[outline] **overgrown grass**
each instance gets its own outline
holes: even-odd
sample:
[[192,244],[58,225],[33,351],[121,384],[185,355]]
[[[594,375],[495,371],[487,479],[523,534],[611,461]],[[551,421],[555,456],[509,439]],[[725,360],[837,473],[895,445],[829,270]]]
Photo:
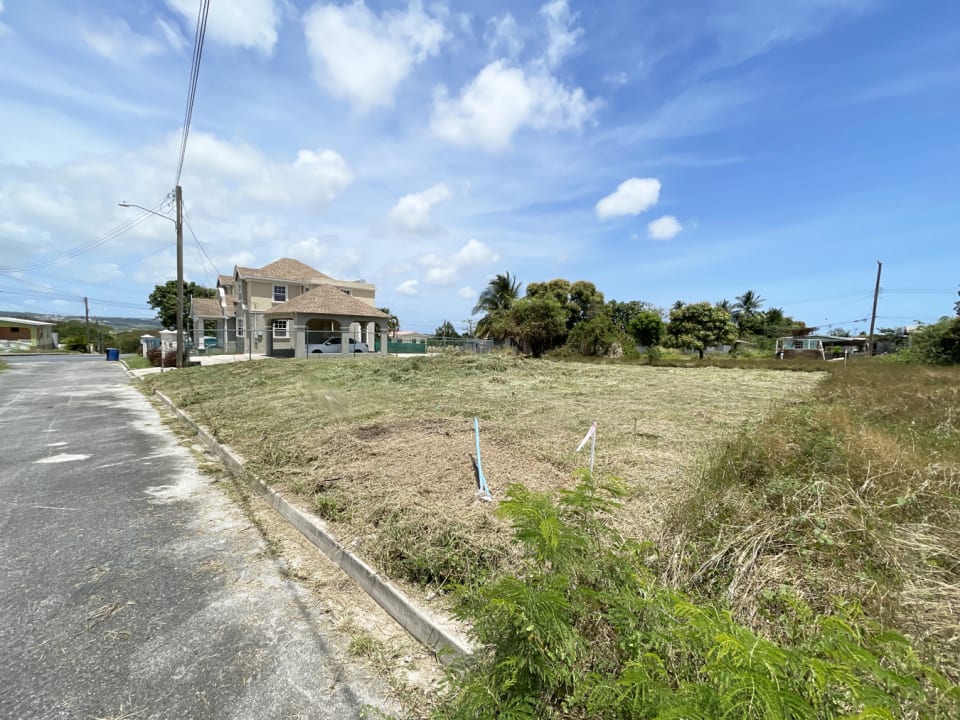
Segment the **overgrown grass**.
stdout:
[[9,364],[7,363],[2,359],[0,359],[0,372],[9,368]]
[[960,368],[936,368],[866,361],[837,368],[805,404],[780,409],[754,431],[743,433],[721,445],[705,468],[697,484],[670,517],[663,534],[667,578],[676,585],[729,603],[738,618],[776,637],[784,632],[776,623],[779,590],[786,585],[820,611],[829,609],[834,595],[858,599],[869,617],[911,635],[926,654],[955,679],[960,677]]
[[144,369],[152,367],[151,363],[146,357],[139,355],[129,355],[123,357],[123,360],[130,369]]
[[518,572],[462,594],[461,616],[470,620],[478,651],[450,681],[451,692],[434,714],[438,720],[524,719],[609,720],[676,718],[759,720],[828,720],[834,718],[955,718],[960,710],[960,689],[920,660],[905,637],[884,630],[863,616],[856,603],[838,601],[830,611],[816,616],[804,601],[783,593],[784,609],[776,616],[787,631],[778,642],[758,635],[711,601],[696,600],[661,585],[644,561],[651,548],[620,536],[610,528],[619,488],[595,481],[587,472],[578,486],[555,497],[514,486],[499,511],[509,518],[523,555]]

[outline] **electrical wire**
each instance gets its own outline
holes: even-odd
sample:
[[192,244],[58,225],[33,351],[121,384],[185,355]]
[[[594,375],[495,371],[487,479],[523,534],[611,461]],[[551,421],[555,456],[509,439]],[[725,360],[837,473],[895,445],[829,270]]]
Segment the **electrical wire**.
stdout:
[[117,238],[143,222],[165,203],[165,199],[151,207],[151,212],[143,211],[139,214],[107,231],[87,242],[70,249],[61,255],[34,263],[21,266],[0,266],[0,274],[7,275],[18,272],[27,272],[44,268],[84,254]]
[[184,211],[184,221],[201,252],[216,272],[218,276],[221,274],[217,266],[209,256],[201,243],[192,227],[189,218]]
[[202,0],[198,13],[195,35],[194,49],[184,118],[175,185],[179,185],[183,167],[196,93],[209,7],[209,0]]

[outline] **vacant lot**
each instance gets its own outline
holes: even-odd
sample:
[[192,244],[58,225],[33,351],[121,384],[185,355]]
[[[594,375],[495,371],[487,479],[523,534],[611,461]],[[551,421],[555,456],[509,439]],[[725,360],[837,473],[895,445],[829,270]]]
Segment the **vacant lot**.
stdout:
[[330,523],[337,534],[393,575],[421,582],[470,581],[502,563],[511,551],[493,504],[478,500],[474,465],[473,417],[480,418],[482,465],[495,499],[513,482],[535,489],[557,489],[573,485],[575,471],[589,464],[588,448],[578,455],[573,451],[594,420],[599,421],[595,470],[624,479],[628,488],[621,529],[637,537],[654,537],[669,507],[682,498],[703,455],[720,438],[759,420],[770,410],[797,402],[822,378],[820,374],[755,370],[686,369],[548,362],[499,357],[432,357],[411,359],[381,358],[262,362],[189,369],[147,379],[249,460],[250,466],[262,479],[301,494]]

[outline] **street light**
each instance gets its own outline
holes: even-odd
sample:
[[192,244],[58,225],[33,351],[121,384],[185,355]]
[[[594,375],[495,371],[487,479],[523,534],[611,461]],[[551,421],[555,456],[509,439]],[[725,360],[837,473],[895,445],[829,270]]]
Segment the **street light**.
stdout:
[[184,344],[183,331],[183,311],[184,293],[183,270],[183,234],[182,211],[182,189],[178,184],[175,189],[176,209],[176,218],[172,218],[139,205],[125,202],[118,203],[122,207],[132,207],[140,209],[146,212],[168,220],[175,223],[177,244],[177,296],[176,319],[177,344],[176,355],[176,368],[182,368]]

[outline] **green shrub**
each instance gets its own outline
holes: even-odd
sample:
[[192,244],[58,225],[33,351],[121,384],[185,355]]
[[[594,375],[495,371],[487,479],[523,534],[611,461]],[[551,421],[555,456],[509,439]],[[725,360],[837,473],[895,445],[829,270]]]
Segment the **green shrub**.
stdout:
[[459,616],[472,622],[473,639],[480,649],[449,681],[451,694],[433,716],[439,720],[494,718],[622,719],[633,718],[727,718],[769,720],[780,718],[954,718],[960,710],[960,689],[920,661],[906,639],[867,620],[856,604],[838,603],[831,613],[818,617],[801,601],[785,593],[778,618],[791,641],[774,643],[735,621],[729,612],[662,586],[642,561],[652,547],[621,538],[608,528],[620,489],[616,484],[599,483],[585,473],[575,489],[562,492],[559,500],[513,485],[501,507],[524,551],[521,571],[462,594]]

